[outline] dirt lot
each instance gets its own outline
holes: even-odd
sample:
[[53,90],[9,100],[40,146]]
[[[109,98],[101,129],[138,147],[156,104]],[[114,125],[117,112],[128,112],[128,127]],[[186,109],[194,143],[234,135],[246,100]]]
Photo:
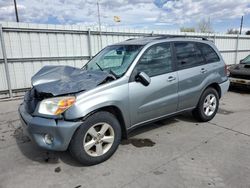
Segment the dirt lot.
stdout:
[[41,188],[48,187],[52,188],[61,187],[69,188],[98,187],[171,187],[195,187],[199,188],[208,187],[250,187],[250,93],[243,93],[230,92],[221,100],[219,112],[211,122],[205,123],[198,123],[188,114],[172,118],[149,125],[139,129],[133,132],[128,140],[124,141],[112,158],[106,162],[92,167],[83,167],[73,160],[67,152],[49,152],[39,148],[23,135],[18,118],[17,108],[20,100],[4,102],[0,102],[0,188],[31,187]]

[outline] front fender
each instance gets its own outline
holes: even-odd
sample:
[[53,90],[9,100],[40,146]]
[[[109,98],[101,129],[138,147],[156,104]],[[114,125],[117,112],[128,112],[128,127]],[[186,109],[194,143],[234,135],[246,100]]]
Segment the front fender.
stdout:
[[125,124],[128,127],[130,124],[130,120],[128,110],[128,92],[127,83],[126,85],[122,85],[115,88],[110,88],[110,89],[95,93],[92,92],[88,93],[84,93],[81,95],[77,96],[76,103],[69,109],[64,113],[64,118],[67,120],[73,120],[85,117],[87,115],[101,108],[112,106],[117,107],[121,112],[124,118]]

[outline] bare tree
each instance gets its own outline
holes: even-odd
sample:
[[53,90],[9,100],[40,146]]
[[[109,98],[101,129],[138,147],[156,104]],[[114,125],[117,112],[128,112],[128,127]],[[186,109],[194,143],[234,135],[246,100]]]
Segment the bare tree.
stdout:
[[227,34],[239,34],[239,30],[231,28],[232,29],[228,29],[227,31]]
[[191,27],[181,27],[180,30],[182,32],[195,32],[195,28]]
[[203,33],[213,33],[213,30],[212,25],[210,19],[210,18],[208,19],[202,19],[202,20],[198,22],[197,27],[197,31]]

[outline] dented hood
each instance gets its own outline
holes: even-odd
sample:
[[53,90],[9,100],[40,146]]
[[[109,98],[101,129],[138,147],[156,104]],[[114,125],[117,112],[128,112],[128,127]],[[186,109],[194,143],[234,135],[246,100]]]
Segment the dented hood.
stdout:
[[101,71],[97,71],[83,70],[81,69],[68,66],[45,66],[36,73],[31,79],[32,85],[36,90],[37,92],[42,93],[52,94],[54,96],[62,95],[66,94],[75,93],[80,91],[84,91],[89,90],[94,88],[100,84],[105,81],[108,76],[108,73]]

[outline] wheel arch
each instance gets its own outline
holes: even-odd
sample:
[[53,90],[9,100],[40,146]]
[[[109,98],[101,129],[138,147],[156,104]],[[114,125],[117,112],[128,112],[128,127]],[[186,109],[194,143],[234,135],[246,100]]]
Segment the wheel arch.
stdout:
[[101,107],[89,113],[85,116],[84,117],[82,120],[84,121],[84,119],[88,118],[88,117],[97,112],[102,111],[106,111],[112,114],[116,117],[119,122],[121,127],[122,135],[123,138],[127,138],[128,134],[125,121],[121,110],[116,106],[112,105],[108,106]]
[[208,88],[210,87],[213,88],[218,92],[219,98],[221,98],[221,89],[218,83],[213,83],[209,85],[203,90],[203,92]]
[[199,99],[198,97],[199,100],[197,102],[195,107],[197,107],[197,106],[202,95],[205,91],[207,88],[211,88],[215,89],[218,93],[219,97],[220,100],[221,96],[221,89],[219,85],[220,84],[213,82],[215,83],[212,83],[208,85],[204,88],[200,94]]
[[[203,99],[202,101],[200,100],[204,98],[202,98],[207,89],[208,89],[212,90],[211,89],[215,90],[218,94],[218,96],[216,98],[218,97],[218,102],[221,96],[221,90],[219,84],[215,83],[211,83],[213,84],[210,84],[206,87],[205,87],[201,93],[200,98],[199,96],[199,100],[196,106],[193,111],[192,110],[194,116],[198,121],[205,122],[211,120],[215,115],[218,109],[219,102],[217,106],[216,105],[215,114],[214,111],[211,117],[211,115],[207,116],[208,115],[202,115],[205,113],[203,112],[201,112],[201,108],[202,110],[203,111],[203,101],[204,103]],[[200,102],[202,102],[202,104],[201,104]],[[202,105],[202,107],[200,106]]]

